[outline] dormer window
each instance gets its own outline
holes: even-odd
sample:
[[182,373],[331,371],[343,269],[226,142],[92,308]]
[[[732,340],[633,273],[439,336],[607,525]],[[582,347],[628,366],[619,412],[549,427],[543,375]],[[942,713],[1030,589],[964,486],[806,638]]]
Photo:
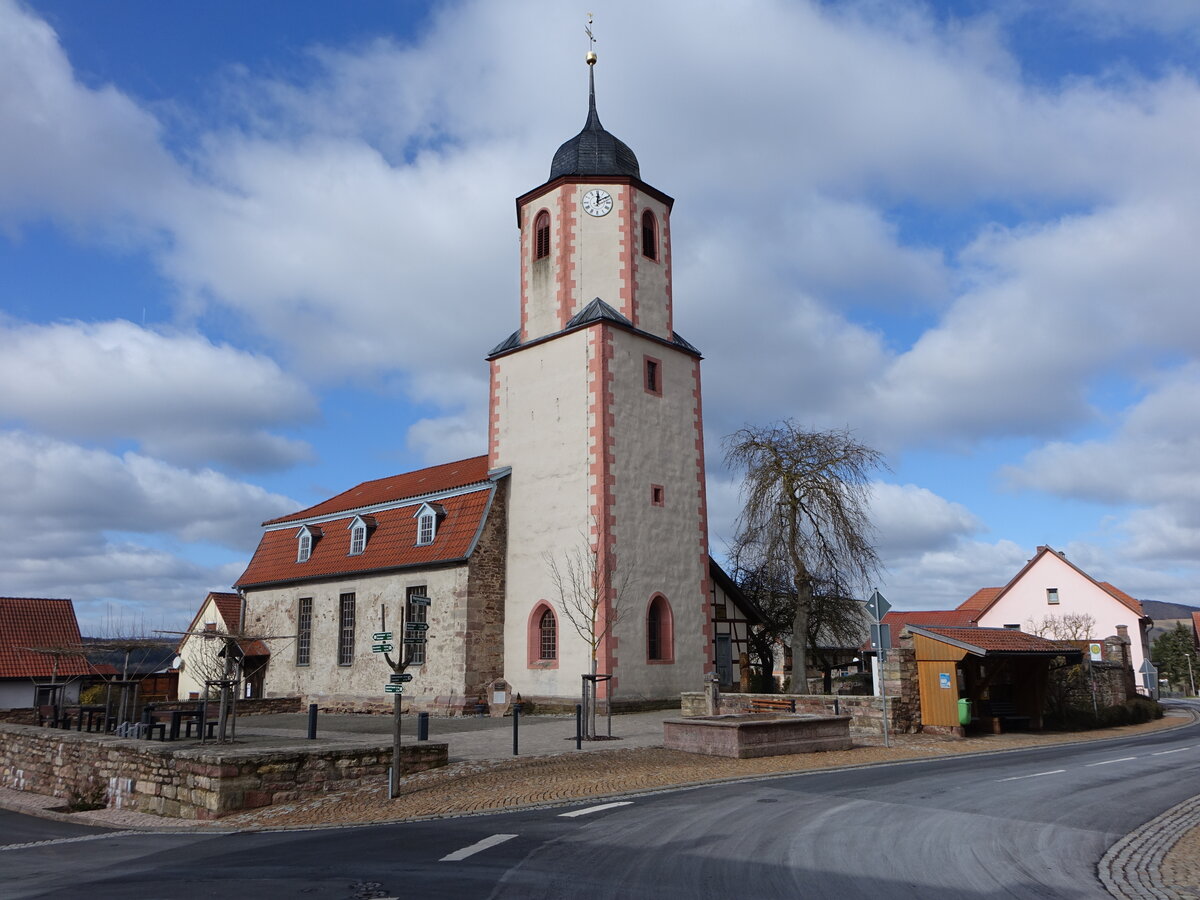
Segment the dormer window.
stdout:
[[422,546],[432,544],[435,540],[438,523],[445,517],[445,509],[439,504],[423,503],[414,516],[417,520],[417,535],[416,546]]
[[376,522],[373,516],[356,516],[351,522],[348,528],[350,532],[350,546],[349,555],[360,555],[365,551],[370,533],[375,529]]
[[320,528],[309,526],[303,526],[297,534],[297,562],[301,563],[305,562],[310,558],[314,544],[321,537],[322,533]]

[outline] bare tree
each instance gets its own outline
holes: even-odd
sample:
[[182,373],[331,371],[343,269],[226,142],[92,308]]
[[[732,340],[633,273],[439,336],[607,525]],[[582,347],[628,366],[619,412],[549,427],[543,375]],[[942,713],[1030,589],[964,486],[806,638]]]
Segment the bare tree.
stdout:
[[[592,543],[582,536],[580,542],[556,556],[548,551],[543,554],[558,598],[558,608],[589,649],[591,677],[598,675],[598,648],[613,631],[623,616],[623,601],[628,591],[633,564],[618,565],[615,555],[611,550]],[[595,739],[596,681],[593,677],[590,684],[586,729],[588,739]]]
[[1031,634],[1056,640],[1071,641],[1083,641],[1092,637],[1097,622],[1092,615],[1085,613],[1065,613],[1061,615],[1049,615],[1040,620],[1030,619],[1026,624]]
[[751,559],[773,571],[771,581],[791,583],[795,601],[792,628],[793,680],[803,684],[806,677],[811,616],[818,590],[827,597],[851,597],[857,590],[867,588],[879,572],[880,563],[872,542],[873,530],[869,516],[869,492],[873,471],[888,468],[879,452],[856,441],[848,430],[806,431],[789,420],[766,426],[747,426],[726,439],[726,464],[743,473],[743,508],[738,520],[736,542]]

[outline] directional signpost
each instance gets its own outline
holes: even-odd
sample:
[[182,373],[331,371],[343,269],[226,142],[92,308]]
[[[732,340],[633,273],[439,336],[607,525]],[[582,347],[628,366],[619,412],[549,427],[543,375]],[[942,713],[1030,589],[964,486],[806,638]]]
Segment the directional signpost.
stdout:
[[393,652],[395,648],[392,643],[379,643],[372,645],[372,652],[377,653],[388,653]]
[[396,685],[407,683],[413,681],[413,675],[410,673],[393,673],[389,679],[391,684]]
[[408,622],[405,627],[407,631],[423,632],[429,630],[429,625],[424,622]]
[[1142,676],[1143,680],[1143,685],[1147,690],[1149,695],[1152,699],[1157,697],[1158,685],[1158,670],[1149,659],[1146,659],[1139,668],[1139,672]]
[[881,704],[884,743],[886,748],[890,746],[888,726],[888,718],[885,687],[883,675],[883,665],[886,661],[888,649],[890,645],[890,626],[882,624],[881,620],[891,608],[891,604],[876,589],[867,602],[867,610],[874,621],[871,625],[871,637],[872,647],[877,653],[876,673]]
[[373,633],[372,637],[372,641],[376,643],[381,643],[390,642],[393,638],[393,633],[390,631],[381,631]]
[[404,688],[402,684],[388,684],[384,686],[384,692],[392,694],[403,694]]
[[411,605],[416,606],[430,606],[431,601],[429,597],[420,595],[411,595],[407,598],[407,602]]
[[406,635],[403,639],[403,644],[408,645],[418,645],[427,643],[426,638],[422,635],[412,635],[410,636]]

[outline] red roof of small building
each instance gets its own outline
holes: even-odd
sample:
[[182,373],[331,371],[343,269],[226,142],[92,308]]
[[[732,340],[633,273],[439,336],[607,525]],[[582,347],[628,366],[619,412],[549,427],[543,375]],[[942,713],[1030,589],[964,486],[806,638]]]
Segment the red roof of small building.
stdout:
[[72,601],[67,599],[22,598],[0,598],[0,678],[31,678],[68,677],[89,674],[90,668],[82,653],[83,645]]
[[211,592],[206,599],[211,598],[216,606],[230,633],[235,633],[240,630],[241,606],[241,598],[238,593],[218,592]]
[[884,615],[882,622],[890,626],[890,645],[893,649],[898,646],[897,640],[900,632],[905,626],[913,624],[923,626],[934,625],[957,626],[970,626],[974,624],[974,611],[960,609],[951,610],[928,610],[924,611],[902,610],[893,610]]
[[[433,565],[463,560],[470,554],[481,528],[495,488],[486,468],[486,457],[479,457],[366,483],[304,511],[265,523],[268,527],[247,568],[235,585],[243,588],[415,566]],[[422,498],[435,493],[439,518],[433,543],[418,546],[416,513]],[[350,524],[370,503],[383,505],[368,509],[375,525],[369,531],[364,552],[350,556]],[[304,562],[297,561],[298,535],[306,520],[320,516],[320,529],[314,528],[310,557]],[[292,522],[297,527],[277,527]]]
[[1067,642],[1054,641],[1014,629],[1000,628],[917,626],[923,631],[959,642],[987,652],[1040,653],[1078,653],[1079,649]]

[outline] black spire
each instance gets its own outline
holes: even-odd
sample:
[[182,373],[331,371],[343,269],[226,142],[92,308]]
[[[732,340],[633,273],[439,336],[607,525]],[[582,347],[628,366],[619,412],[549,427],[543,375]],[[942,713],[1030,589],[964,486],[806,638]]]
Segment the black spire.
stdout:
[[549,180],[564,176],[610,175],[629,176],[640,180],[640,170],[636,156],[628,146],[604,129],[599,119],[596,107],[594,80],[594,54],[589,59],[589,110],[585,126],[580,133],[560,146],[553,158]]

